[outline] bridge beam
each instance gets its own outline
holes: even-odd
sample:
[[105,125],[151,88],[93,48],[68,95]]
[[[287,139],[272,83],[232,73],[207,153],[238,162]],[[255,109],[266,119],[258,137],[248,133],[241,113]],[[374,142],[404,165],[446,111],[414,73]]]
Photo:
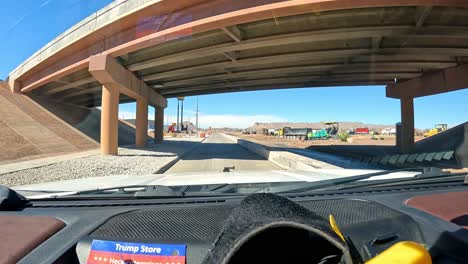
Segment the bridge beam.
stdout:
[[101,120],[101,154],[106,155],[114,155],[118,154],[118,107],[119,103],[118,96],[121,93],[137,100],[136,146],[140,147],[144,147],[146,142],[148,111],[147,113],[148,104],[163,109],[167,106],[167,100],[151,88],[147,86],[145,82],[139,79],[116,61],[113,57],[106,55],[98,55],[90,57],[89,71],[93,77],[103,85]]
[[167,107],[167,100],[148,86],[147,86],[145,82],[139,79],[131,72],[118,63],[116,59],[108,55],[95,55],[90,58],[89,70],[96,80],[102,84],[107,83],[115,83],[119,88],[120,92],[128,96],[137,100],[140,98],[146,99],[150,105],[162,107]]
[[50,95],[62,92],[71,88],[75,88],[76,87],[94,82],[95,82],[95,79],[92,77],[89,77],[82,79],[65,84],[51,89],[45,92],[44,91],[44,95]]
[[403,82],[386,86],[386,96],[393,98],[413,98],[449,92],[468,88],[468,64],[463,64],[458,66],[449,68],[435,72],[426,73],[419,77]]
[[17,80],[8,78],[8,85],[10,89],[11,92],[14,93],[20,93],[21,87],[21,83],[18,81]]

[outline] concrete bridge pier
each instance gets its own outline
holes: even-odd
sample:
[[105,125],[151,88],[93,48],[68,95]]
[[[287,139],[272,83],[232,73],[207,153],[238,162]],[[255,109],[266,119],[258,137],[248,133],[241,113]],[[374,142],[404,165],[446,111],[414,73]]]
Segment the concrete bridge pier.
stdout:
[[119,97],[120,93],[118,87],[110,83],[106,84],[102,85],[102,95],[101,118],[100,145],[101,150],[101,154],[106,155],[118,155],[118,119]]
[[146,99],[142,98],[138,99],[137,98],[136,105],[137,103],[136,112],[136,146],[140,148],[144,148],[146,144],[148,136],[147,137],[148,121],[148,103]]
[[163,142],[164,134],[164,108],[155,106],[155,116],[154,127],[155,127],[154,142],[156,144],[160,144]]
[[457,66],[445,69],[440,71],[424,73],[419,77],[404,82],[387,85],[386,90],[387,97],[400,99],[401,109],[401,132],[399,144],[401,153],[411,153],[414,149],[414,98],[435,95],[468,88],[468,64],[462,64]]
[[157,109],[156,114],[156,134],[155,141],[162,142],[163,136],[163,110],[167,105],[167,100],[151,88],[147,86],[145,82],[139,79],[131,72],[118,63],[116,59],[107,55],[95,55],[90,58],[89,67],[89,71],[94,78],[103,85],[102,91],[101,132],[101,154],[106,155],[118,155],[118,114],[119,98],[120,92],[137,101],[136,128],[136,145],[141,148],[145,147],[147,139],[148,111],[148,104],[153,105]]
[[414,102],[413,98],[400,98],[401,114],[401,134],[399,138],[400,142],[399,143],[401,153],[411,153],[414,149],[415,142],[414,133],[415,124],[414,123]]

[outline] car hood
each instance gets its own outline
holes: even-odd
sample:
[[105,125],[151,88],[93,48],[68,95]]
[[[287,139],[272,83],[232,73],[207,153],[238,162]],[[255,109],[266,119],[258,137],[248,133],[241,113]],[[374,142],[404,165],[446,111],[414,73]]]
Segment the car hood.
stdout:
[[[98,189],[118,187],[132,185],[160,185],[169,186],[192,185],[217,184],[252,183],[277,182],[296,182],[301,181],[308,182],[312,182],[329,179],[334,179],[376,172],[377,170],[330,169],[317,169],[310,171],[272,170],[268,171],[243,171],[221,172],[188,173],[166,174],[136,175],[123,175],[87,178],[38,184],[30,185],[16,186],[11,188],[21,193],[24,191],[30,192],[47,190],[49,192],[65,192],[82,191]],[[373,179],[383,179],[413,177],[418,172],[400,171],[372,178]]]

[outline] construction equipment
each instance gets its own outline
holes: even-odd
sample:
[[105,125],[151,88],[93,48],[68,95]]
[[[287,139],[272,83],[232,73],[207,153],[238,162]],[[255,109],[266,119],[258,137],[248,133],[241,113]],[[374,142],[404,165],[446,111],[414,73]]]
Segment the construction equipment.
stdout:
[[176,123],[172,123],[168,128],[168,133],[174,133],[176,132],[176,128],[177,124]]
[[280,129],[275,129],[274,132],[274,136],[279,137],[285,136],[284,135],[284,128],[278,128]]
[[330,137],[325,129],[319,129],[321,130],[315,129],[312,130],[312,131],[308,133],[307,138],[307,139],[312,140],[324,139],[328,139]]
[[295,139],[306,140],[309,133],[312,132],[312,129],[308,128],[294,128],[286,127],[282,129],[284,130],[284,136],[287,138],[291,138]]
[[439,133],[447,130],[448,129],[448,125],[446,124],[436,124],[434,128],[423,134],[424,137],[429,137]]
[[334,121],[330,121],[328,122],[324,122],[324,124],[328,126],[327,131],[328,135],[332,136],[336,136],[338,134],[339,130],[339,123]]
[[268,135],[272,136],[276,135],[275,134],[276,129],[268,129]]
[[383,140],[386,138],[382,137],[377,135],[379,134],[374,134],[371,136],[371,140]]

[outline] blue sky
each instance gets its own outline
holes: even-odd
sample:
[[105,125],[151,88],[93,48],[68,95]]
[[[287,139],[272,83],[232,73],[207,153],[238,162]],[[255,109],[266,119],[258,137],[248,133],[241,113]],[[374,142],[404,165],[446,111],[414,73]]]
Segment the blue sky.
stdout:
[[[400,120],[399,100],[385,97],[385,89],[381,86],[368,86],[362,87],[310,88],[235,93],[199,96],[200,122],[202,127],[213,126],[247,127],[254,122],[288,121],[293,122],[314,122],[327,120],[348,121],[357,121],[380,124],[392,124]],[[108,0],[22,0],[2,2],[2,16],[0,16],[0,78],[4,79],[15,67],[52,39],[93,12],[113,1]],[[460,91],[415,99],[415,120],[417,128],[429,128],[438,123],[447,123],[451,126],[468,121],[468,88]],[[196,97],[188,97],[184,105],[184,119],[194,121],[194,114],[196,106]],[[166,114],[166,121],[171,122],[175,121],[177,103],[175,99],[170,99]],[[135,103],[120,105],[120,116],[128,118],[134,116]],[[155,111],[150,109],[150,119]]]

